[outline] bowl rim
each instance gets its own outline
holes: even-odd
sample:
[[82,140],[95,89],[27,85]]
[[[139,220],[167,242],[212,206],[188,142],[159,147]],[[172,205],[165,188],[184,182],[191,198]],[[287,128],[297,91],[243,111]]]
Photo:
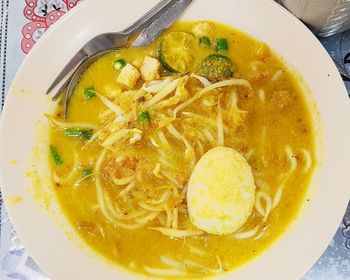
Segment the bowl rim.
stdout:
[[[16,177],[16,172],[24,171],[25,163],[21,163],[16,169],[8,163],[14,148],[8,145],[11,141],[11,135],[21,136],[15,132],[8,133],[11,121],[19,122],[14,117],[15,101],[30,102],[26,95],[34,95],[30,93],[19,93],[19,87],[30,84],[29,88],[33,87],[33,83],[28,80],[30,66],[39,71],[35,66],[40,56],[39,52],[45,52],[49,49],[58,50],[52,44],[56,42],[55,36],[70,36],[71,40],[66,44],[73,48],[62,53],[60,57],[68,57],[93,35],[97,34],[107,26],[113,25],[106,19],[100,21],[103,23],[85,27],[84,17],[93,11],[97,13],[107,12],[107,7],[115,7],[115,0],[106,0],[104,9],[98,6],[98,0],[85,0],[71,12],[62,17],[59,22],[49,29],[25,59],[12,82],[0,121],[0,154],[3,155],[0,160],[0,182],[4,196],[7,209],[14,226],[25,245],[34,258],[49,274],[58,279],[69,277],[45,257],[47,250],[38,248],[38,238],[33,238],[32,234],[40,234],[39,230],[46,230],[45,225],[38,224],[38,228],[29,229],[28,225],[22,214],[30,209],[29,213],[39,213],[34,201],[30,201],[30,196],[24,188],[25,179]],[[321,107],[321,118],[327,116],[325,126],[326,139],[325,144],[327,154],[325,158],[326,163],[339,161],[342,165],[339,171],[346,171],[345,164],[350,164],[350,153],[345,144],[350,141],[350,132],[346,129],[342,131],[336,125],[332,130],[330,125],[341,118],[338,122],[346,124],[346,119],[350,118],[350,105],[345,87],[335,66],[321,44],[303,24],[283,8],[273,1],[265,0],[231,0],[230,5],[236,5],[246,13],[249,8],[252,14],[257,15],[257,7],[269,12],[272,18],[282,20],[283,25],[292,26],[291,34],[306,40],[311,47],[309,56],[304,59],[310,63],[315,61],[314,57],[320,60],[320,67],[314,77],[326,79],[320,82],[328,89],[333,89],[336,94],[332,101],[322,96],[329,101],[329,106],[338,110],[326,115]],[[328,189],[322,195],[327,195],[333,199],[331,212],[324,219],[328,227],[323,229],[322,217],[316,214],[315,209],[309,211],[317,221],[313,224],[315,229],[324,230],[318,233],[318,240],[306,240],[314,235],[306,231],[306,238],[299,232],[294,234],[294,240],[299,239],[303,246],[303,263],[293,248],[288,247],[291,253],[290,260],[294,264],[284,279],[294,279],[306,271],[318,258],[325,249],[338,227],[336,226],[345,211],[350,193],[344,186],[338,186],[340,193],[336,195],[331,193]],[[81,252],[68,241],[61,241],[65,238],[63,232],[54,235],[67,251],[80,258],[79,264],[84,266],[89,272],[85,274],[74,274],[73,264],[68,263],[71,280],[78,276],[87,275],[91,277],[105,275],[106,279],[110,279],[113,273],[120,273],[125,278],[133,278],[132,274],[125,274],[120,270],[109,269],[104,264],[96,265],[96,269],[87,265],[92,265],[95,261]],[[280,264],[281,268],[271,272],[263,270],[265,254],[237,270],[233,274],[221,276],[235,279],[253,279],[254,274],[263,272],[272,279],[278,279],[285,274],[286,262],[276,259],[282,255],[274,246],[268,250],[273,251],[269,256]],[[136,18],[151,6],[156,0],[143,1],[142,4],[136,0],[130,0],[126,2],[121,2],[117,5],[133,6],[135,13],[124,18]],[[194,12],[192,6],[186,14],[185,18],[197,19],[196,14],[203,14],[205,9],[214,5],[208,0],[203,0],[192,3],[199,12]],[[258,38],[262,33],[259,28],[242,21],[239,29]],[[17,192],[24,196],[26,200],[18,205],[13,205],[6,200]],[[327,165],[321,171],[322,185],[334,183],[330,180],[326,180],[325,176],[333,170],[331,166]],[[55,66],[48,69],[48,75],[52,78],[61,66],[62,62],[57,62]],[[55,252],[54,257],[59,259],[58,263],[63,264],[63,256],[70,257],[61,252]],[[346,173],[340,175],[334,182],[344,183],[346,178]],[[327,134],[334,132],[340,137],[338,141]],[[328,149],[331,143],[339,145],[339,149]],[[76,23],[77,27],[71,28],[67,33],[63,30],[71,25]],[[45,213],[37,221],[49,221]],[[48,228],[58,228],[54,222],[50,222]],[[288,231],[288,238],[282,238],[278,243],[286,242],[290,235]],[[336,151],[336,159],[329,154],[330,151]],[[73,36],[76,30],[80,30],[79,36]],[[40,87],[48,86],[49,82],[45,81]],[[339,152],[340,147],[345,149],[341,156]],[[325,71],[330,75],[328,80],[324,75]],[[305,223],[300,223],[298,227],[302,225],[309,230]],[[118,22],[118,27],[123,26],[124,22]],[[324,196],[320,201],[320,205],[325,202]],[[38,102],[47,102],[47,98]],[[271,24],[265,19],[264,24]],[[56,244],[54,250],[59,250]],[[253,273],[247,270],[253,268]],[[252,31],[257,28],[256,34]],[[316,102],[325,102],[321,99]],[[29,133],[31,128],[26,128]],[[295,232],[294,228],[289,232]],[[308,75],[307,79],[313,78]],[[220,0],[226,4],[225,0]]]

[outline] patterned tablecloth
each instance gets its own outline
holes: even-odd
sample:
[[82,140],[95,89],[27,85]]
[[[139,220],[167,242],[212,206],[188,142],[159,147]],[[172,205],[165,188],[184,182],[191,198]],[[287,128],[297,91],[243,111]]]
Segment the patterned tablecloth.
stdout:
[[[1,70],[0,85],[1,92],[0,101],[0,113],[3,106],[6,93],[13,78],[20,64],[35,43],[50,26],[62,16],[77,5],[80,0],[0,0],[1,4],[0,17],[0,66]],[[7,280],[11,279],[30,280],[48,279],[27,253],[20,240],[13,229],[11,223],[7,217],[6,210],[2,202],[0,192],[0,211],[1,215],[0,234],[0,279]],[[350,203],[337,232],[326,251],[314,266],[302,279],[307,280],[350,280]],[[320,39],[323,44],[335,61],[350,93],[350,31],[327,38]],[[314,236],[317,238],[317,231]]]

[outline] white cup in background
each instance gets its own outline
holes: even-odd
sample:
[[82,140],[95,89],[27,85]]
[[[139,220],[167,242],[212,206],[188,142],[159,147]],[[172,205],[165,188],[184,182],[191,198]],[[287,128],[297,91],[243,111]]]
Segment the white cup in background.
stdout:
[[326,37],[334,34],[340,32],[350,29],[350,0],[277,0],[277,2],[283,5],[289,10],[297,17],[307,24],[316,35]]

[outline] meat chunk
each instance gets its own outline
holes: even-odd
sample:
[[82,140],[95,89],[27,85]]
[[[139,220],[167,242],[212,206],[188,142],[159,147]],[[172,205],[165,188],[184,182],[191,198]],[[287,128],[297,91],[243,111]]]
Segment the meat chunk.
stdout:
[[141,66],[141,74],[144,81],[149,81],[153,80],[158,79],[160,78],[159,74],[160,66],[161,66],[159,61],[158,60],[158,59],[148,56],[147,55],[144,59],[143,63]]
[[120,72],[120,73],[117,78],[117,82],[128,87],[128,88],[133,89],[135,86],[141,75],[137,68],[130,64],[127,64]]

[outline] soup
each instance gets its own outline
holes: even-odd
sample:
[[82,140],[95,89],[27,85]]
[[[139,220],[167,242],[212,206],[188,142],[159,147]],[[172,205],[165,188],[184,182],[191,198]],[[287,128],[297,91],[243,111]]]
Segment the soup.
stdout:
[[[178,22],[146,48],[122,49],[105,55],[96,61],[84,74],[75,90],[69,107],[67,120],[63,116],[62,100],[55,112],[47,116],[51,122],[51,149],[53,184],[60,205],[71,225],[93,249],[115,263],[133,272],[156,277],[195,278],[207,277],[236,269],[259,255],[281,236],[296,217],[306,198],[306,194],[316,161],[314,128],[306,101],[298,79],[276,55],[264,44],[235,29],[218,23],[204,22]],[[249,184],[241,184],[247,177],[252,176]],[[242,220],[237,217],[245,208]],[[241,179],[233,184],[232,177]]]

